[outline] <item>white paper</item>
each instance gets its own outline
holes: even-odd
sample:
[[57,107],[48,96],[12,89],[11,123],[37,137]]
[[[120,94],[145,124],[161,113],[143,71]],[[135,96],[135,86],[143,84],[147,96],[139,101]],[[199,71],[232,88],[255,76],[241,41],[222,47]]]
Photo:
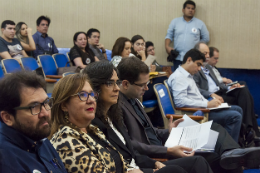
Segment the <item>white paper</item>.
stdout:
[[[181,138],[181,134],[183,130],[184,127],[200,125],[199,123],[193,120],[188,116],[185,114],[182,118],[185,120],[181,122],[180,122],[176,128],[173,128],[170,134],[168,139],[165,144],[166,147],[174,146],[179,145],[179,139]],[[210,152],[214,151],[214,150],[219,133],[215,131],[210,129],[209,133],[203,134],[205,135],[204,137],[202,133],[202,137],[206,140],[207,138],[207,140],[206,144],[196,149],[196,152]],[[195,133],[195,131],[193,128],[194,132],[190,135],[193,136],[198,136],[197,131]],[[193,145],[194,143],[190,144]],[[194,142],[193,140],[192,142]],[[210,126],[211,128],[211,125]],[[206,136],[208,137],[205,137]]]
[[228,90],[226,93],[228,93],[236,89],[243,88],[246,86],[241,86],[239,87],[233,88]]
[[227,108],[228,108],[232,107],[227,104],[229,103],[220,103],[222,104],[217,107],[211,108],[206,108],[210,110],[218,109]]
[[143,62],[145,63],[148,67],[150,67],[156,58],[156,57],[152,55],[148,55],[147,59]]
[[158,92],[161,98],[165,96],[165,93],[163,89],[160,89]]

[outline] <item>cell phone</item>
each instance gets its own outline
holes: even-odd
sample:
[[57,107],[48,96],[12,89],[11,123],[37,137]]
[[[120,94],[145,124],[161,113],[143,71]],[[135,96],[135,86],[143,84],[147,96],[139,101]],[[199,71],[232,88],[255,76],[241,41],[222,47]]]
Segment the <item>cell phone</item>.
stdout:
[[236,81],[229,84],[226,84],[226,86],[231,86],[238,83],[238,81]]

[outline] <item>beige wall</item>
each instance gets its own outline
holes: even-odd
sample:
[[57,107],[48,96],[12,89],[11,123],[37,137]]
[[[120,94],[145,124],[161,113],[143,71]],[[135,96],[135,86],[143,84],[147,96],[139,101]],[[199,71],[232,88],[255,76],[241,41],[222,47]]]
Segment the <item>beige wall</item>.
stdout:
[[[8,19],[16,21],[14,22],[24,21],[36,32],[36,26],[35,22],[38,16],[42,15],[46,15],[50,16],[52,21],[49,30],[48,34],[54,38],[57,47],[73,47],[72,37],[76,31],[86,31],[91,27],[98,28],[101,32],[101,41],[107,49],[111,49],[116,39],[121,36],[125,36],[129,38],[136,34],[142,35],[147,42],[149,40],[154,42],[159,63],[163,64],[167,64],[164,46],[164,39],[169,24],[172,19],[181,16],[182,5],[185,0],[0,0],[0,21]],[[260,40],[260,0],[196,0],[197,8],[196,17],[204,21],[210,33],[210,45],[215,46],[220,49],[220,61],[217,67],[260,69],[260,62],[258,56],[260,52],[259,46]]]

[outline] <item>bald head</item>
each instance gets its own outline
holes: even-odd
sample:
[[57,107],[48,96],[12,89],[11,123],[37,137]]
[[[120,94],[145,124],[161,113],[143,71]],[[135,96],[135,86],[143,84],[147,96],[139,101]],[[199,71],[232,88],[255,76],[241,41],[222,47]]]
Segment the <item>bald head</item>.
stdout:
[[209,57],[209,47],[205,44],[207,43],[201,42],[200,42],[196,44],[194,48],[198,50],[205,55],[206,60],[206,62]]

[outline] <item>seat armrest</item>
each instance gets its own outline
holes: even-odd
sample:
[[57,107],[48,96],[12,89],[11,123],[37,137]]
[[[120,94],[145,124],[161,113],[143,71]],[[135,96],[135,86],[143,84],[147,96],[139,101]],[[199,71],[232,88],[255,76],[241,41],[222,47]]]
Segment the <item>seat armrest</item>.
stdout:
[[195,112],[199,110],[200,110],[204,113],[206,113],[210,112],[210,110],[205,108],[195,108],[183,107],[181,108],[177,107],[174,109],[182,111],[188,111]]
[[46,79],[47,78],[59,79],[62,78],[62,75],[46,75]]
[[[168,114],[166,116],[169,120],[172,115],[173,119],[179,119],[183,117],[183,115]],[[198,116],[188,115],[190,118],[197,121],[205,119],[204,118],[204,116]]]
[[168,159],[162,158],[152,158],[152,159],[160,162],[164,162],[168,161]]
[[44,80],[48,83],[54,83],[58,81],[54,79],[53,79],[46,79]]

